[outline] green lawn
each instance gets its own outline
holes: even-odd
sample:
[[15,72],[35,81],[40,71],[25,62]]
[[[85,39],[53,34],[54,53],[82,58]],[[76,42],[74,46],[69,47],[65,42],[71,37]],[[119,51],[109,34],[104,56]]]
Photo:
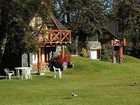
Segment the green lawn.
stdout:
[[[75,67],[71,69],[69,69],[63,72],[63,76],[61,79],[57,78],[53,78],[53,73],[46,73],[46,75],[42,76],[33,76],[33,80],[23,80],[17,79],[9,80],[1,79],[0,82],[0,105],[140,105],[140,60],[137,59],[132,57],[126,56],[123,64],[114,64],[106,62],[98,61],[80,57],[74,57],[73,60]],[[72,98],[71,93],[75,93],[78,95],[77,97],[73,97]],[[135,81],[137,81],[137,85],[134,85]]]

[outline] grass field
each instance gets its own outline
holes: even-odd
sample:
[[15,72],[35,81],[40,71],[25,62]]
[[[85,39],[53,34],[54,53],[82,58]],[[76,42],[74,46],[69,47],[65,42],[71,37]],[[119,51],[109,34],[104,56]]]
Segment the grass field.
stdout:
[[[71,69],[69,69],[63,72],[63,76],[61,79],[57,78],[53,78],[53,73],[50,72],[43,76],[39,76],[35,75],[32,80],[23,80],[17,79],[9,80],[1,79],[0,82],[0,105],[140,105],[140,60],[137,59],[132,57],[126,56],[123,64],[114,64],[107,62],[98,61],[80,57],[74,57],[73,60],[75,67]],[[73,97],[70,93],[74,93],[78,95],[77,97]],[[137,82],[136,86],[135,82]]]

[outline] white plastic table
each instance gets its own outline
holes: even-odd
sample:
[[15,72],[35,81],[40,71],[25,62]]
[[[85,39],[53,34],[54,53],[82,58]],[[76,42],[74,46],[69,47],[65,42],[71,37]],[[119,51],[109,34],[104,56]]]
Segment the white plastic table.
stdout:
[[32,79],[31,72],[31,67],[15,67],[16,71],[17,77],[20,77],[20,70],[21,72],[22,80],[24,75],[25,77],[25,79]]

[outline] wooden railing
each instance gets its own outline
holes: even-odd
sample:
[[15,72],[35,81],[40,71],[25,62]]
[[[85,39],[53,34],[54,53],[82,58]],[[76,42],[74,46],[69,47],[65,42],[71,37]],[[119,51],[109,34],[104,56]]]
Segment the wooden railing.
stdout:
[[38,34],[37,39],[39,42],[43,42],[43,44],[50,44],[48,45],[61,44],[59,45],[64,44],[71,43],[71,31],[69,30],[48,30],[45,35],[39,35]]
[[126,39],[124,38],[120,38],[118,39],[113,39],[109,41],[106,42],[106,45],[113,46],[126,46]]
[[111,46],[126,46],[126,39],[124,38],[118,38],[120,39],[111,40]]

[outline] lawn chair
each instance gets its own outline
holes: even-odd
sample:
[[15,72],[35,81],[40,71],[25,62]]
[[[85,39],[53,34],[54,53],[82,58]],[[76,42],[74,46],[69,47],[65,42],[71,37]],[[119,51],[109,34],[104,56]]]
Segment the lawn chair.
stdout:
[[16,74],[13,72],[15,71],[11,71],[7,68],[4,69],[4,70],[6,74],[7,76],[8,74],[9,80],[11,80],[11,76]]
[[57,72],[59,74],[59,78],[63,78],[62,77],[61,69],[59,68],[55,68],[57,67],[53,66],[54,72],[54,78],[56,78]]

